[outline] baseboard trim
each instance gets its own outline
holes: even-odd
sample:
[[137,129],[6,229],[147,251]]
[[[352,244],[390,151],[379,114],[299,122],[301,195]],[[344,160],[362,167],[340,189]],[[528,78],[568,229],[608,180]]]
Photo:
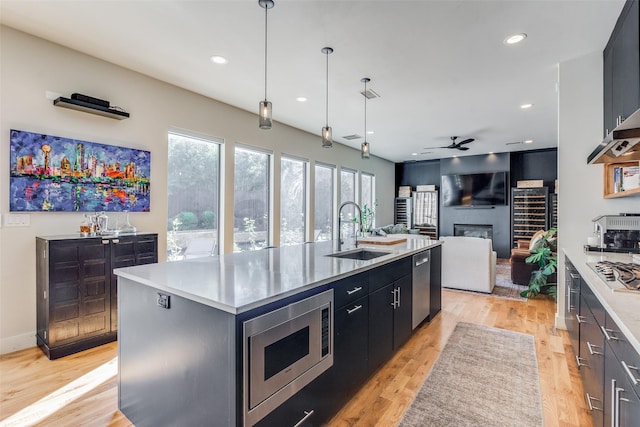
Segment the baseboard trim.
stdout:
[[556,312],[555,319],[555,327],[559,329],[563,329],[566,330],[567,328],[565,320],[563,316],[561,316],[557,313]]
[[34,332],[17,335],[10,337],[0,338],[0,354],[5,354],[10,353],[28,348],[34,347],[37,345],[36,340],[36,334],[34,330]]

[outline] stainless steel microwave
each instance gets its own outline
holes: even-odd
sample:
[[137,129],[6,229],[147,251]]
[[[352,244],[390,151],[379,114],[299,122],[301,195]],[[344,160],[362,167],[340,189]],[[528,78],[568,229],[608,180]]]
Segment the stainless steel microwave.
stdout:
[[252,426],[333,365],[333,290],[328,290],[246,321],[243,324],[243,360],[244,392],[243,405],[245,426]]

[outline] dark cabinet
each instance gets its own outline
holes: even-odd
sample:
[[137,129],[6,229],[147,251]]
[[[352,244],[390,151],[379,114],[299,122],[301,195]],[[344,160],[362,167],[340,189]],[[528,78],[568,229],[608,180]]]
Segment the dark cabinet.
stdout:
[[37,340],[38,345],[50,359],[54,359],[112,341],[117,338],[117,282],[113,273],[114,268],[152,262],[157,262],[157,235],[126,236],[115,238],[80,238],[60,239],[36,238]]
[[580,305],[580,297],[581,277],[575,268],[571,263],[567,257],[565,257],[565,321],[570,338],[573,350],[576,357],[580,355],[579,349],[580,331],[578,320]]
[[636,426],[640,416],[640,355],[628,341],[611,317],[607,313],[605,322],[605,326],[602,330],[607,340],[605,363],[604,393],[605,397],[604,418],[605,425],[624,427]]
[[585,399],[589,407],[591,413],[594,426],[602,426],[604,413],[604,390],[603,386],[604,374],[604,337],[601,331],[598,323],[583,295],[582,294],[580,306],[580,347],[578,359],[578,363],[582,377],[585,394]]
[[369,368],[372,372],[389,359],[394,350],[398,348],[407,341],[412,331],[411,291],[411,275],[407,275],[370,294],[369,299],[370,306],[369,323]]
[[636,0],[628,0],[625,4],[603,54],[603,71],[604,127],[605,133],[610,132],[640,107],[640,2]]

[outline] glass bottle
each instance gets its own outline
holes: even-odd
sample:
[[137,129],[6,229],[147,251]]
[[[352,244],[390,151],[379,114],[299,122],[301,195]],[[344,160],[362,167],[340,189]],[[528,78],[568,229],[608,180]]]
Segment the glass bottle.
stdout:
[[130,211],[126,210],[122,212],[118,221],[118,230],[122,233],[136,233],[136,227],[132,226],[129,220],[129,212]]

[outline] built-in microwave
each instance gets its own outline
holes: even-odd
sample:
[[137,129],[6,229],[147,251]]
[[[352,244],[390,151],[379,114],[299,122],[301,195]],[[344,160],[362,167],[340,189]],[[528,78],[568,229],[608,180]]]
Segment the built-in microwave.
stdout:
[[333,365],[333,290],[328,290],[243,322],[243,358],[244,394],[243,405],[245,426],[252,426]]

